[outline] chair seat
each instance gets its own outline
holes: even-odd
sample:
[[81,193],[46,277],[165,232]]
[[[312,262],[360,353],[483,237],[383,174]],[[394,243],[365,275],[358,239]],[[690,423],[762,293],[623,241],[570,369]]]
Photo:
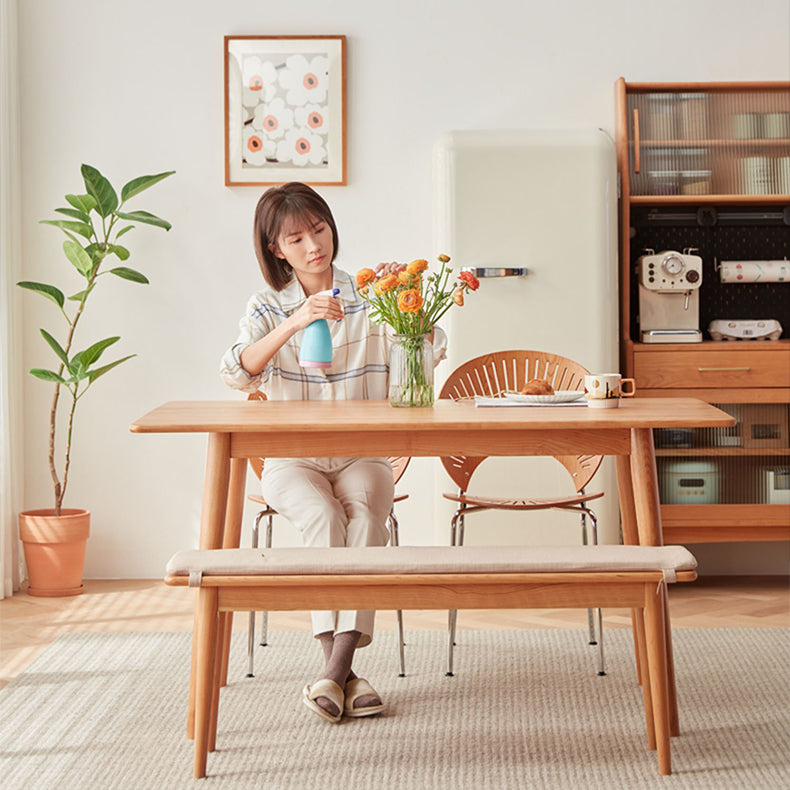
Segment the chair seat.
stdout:
[[[276,514],[276,511],[272,509],[261,495],[257,494],[248,494],[247,496],[248,500],[256,504],[263,506],[273,514]],[[408,498],[408,493],[394,496],[393,503],[401,502]]]
[[490,509],[517,510],[543,509],[554,507],[563,507],[577,505],[602,497],[604,492],[588,494],[580,494],[563,497],[517,499],[513,498],[501,498],[477,496],[467,494],[456,494],[444,493],[443,498],[470,506]]

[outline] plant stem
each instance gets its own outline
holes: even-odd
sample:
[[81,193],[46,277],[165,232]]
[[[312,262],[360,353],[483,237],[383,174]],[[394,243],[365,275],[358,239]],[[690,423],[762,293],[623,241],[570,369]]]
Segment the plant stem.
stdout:
[[[49,460],[50,472],[54,483],[55,497],[55,515],[60,516],[67,486],[70,461],[73,417],[76,404],[76,386],[72,396],[72,403],[69,420],[67,436],[65,460],[62,483],[58,476],[55,459],[56,420],[60,391],[62,384],[56,381],[50,417],[49,446]],[[83,312],[90,291],[90,287],[94,282],[98,273],[98,264],[89,279],[82,299],[74,316],[69,323],[69,329],[64,350],[67,356],[70,351],[76,326]],[[65,366],[62,362],[57,374],[62,376]]]

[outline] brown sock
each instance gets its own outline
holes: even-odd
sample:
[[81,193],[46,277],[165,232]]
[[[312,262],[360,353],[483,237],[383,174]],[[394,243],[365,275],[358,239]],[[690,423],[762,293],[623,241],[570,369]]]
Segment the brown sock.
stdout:
[[[343,689],[348,681],[356,677],[351,667],[355,651],[361,635],[357,630],[333,635],[330,631],[316,636],[320,641],[326,663],[325,670],[322,678],[331,679]],[[336,715],[340,712],[332,701],[325,697],[321,696],[314,701],[332,715]],[[380,704],[380,700],[374,695],[365,695],[356,700],[355,707],[365,707]]]

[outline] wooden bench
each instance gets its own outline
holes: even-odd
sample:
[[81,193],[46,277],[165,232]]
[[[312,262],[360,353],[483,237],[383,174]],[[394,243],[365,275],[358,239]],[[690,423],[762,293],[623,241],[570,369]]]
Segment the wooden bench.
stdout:
[[685,548],[677,546],[445,547],[417,547],[231,549],[183,551],[168,562],[166,584],[198,587],[194,770],[195,779],[206,776],[207,752],[215,749],[222,643],[218,627],[219,612],[266,610],[273,611],[324,609],[475,609],[522,608],[633,608],[645,614],[637,620],[637,659],[644,700],[648,747],[657,750],[660,775],[671,773],[665,628],[664,583],[696,579],[696,560]]

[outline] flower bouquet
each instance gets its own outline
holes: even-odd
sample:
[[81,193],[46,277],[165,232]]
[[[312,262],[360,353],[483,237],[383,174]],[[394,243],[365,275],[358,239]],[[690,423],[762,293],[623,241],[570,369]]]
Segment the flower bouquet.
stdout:
[[390,362],[389,400],[393,406],[431,406],[434,400],[432,335],[435,325],[453,304],[463,306],[465,293],[479,289],[479,281],[471,272],[462,272],[455,276],[448,265],[450,258],[445,255],[439,255],[441,266],[438,272],[427,274],[428,262],[422,258],[407,264],[388,264],[375,271],[369,268],[361,269],[356,276],[359,295],[371,305],[371,317],[374,322],[391,326],[395,333]]

